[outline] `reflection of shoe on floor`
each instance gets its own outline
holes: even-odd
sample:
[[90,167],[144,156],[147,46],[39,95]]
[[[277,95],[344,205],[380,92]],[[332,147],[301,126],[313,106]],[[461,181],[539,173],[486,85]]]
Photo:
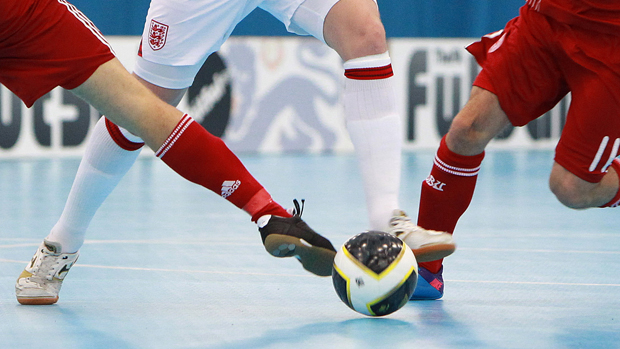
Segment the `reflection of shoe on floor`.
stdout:
[[410,218],[402,210],[395,210],[390,221],[390,227],[388,232],[398,237],[406,243],[412,250],[418,262],[427,262],[441,259],[448,256],[454,252],[456,248],[452,235],[449,233],[423,229],[412,222]]
[[61,244],[44,240],[32,259],[18,278],[15,287],[17,299],[19,303],[27,305],[44,305],[53,304],[58,301],[58,295],[65,277],[69,270],[76,261],[78,257],[78,253],[60,253],[61,249]]
[[444,284],[442,274],[443,270],[443,266],[436,274],[429,271],[425,268],[420,266],[419,271],[418,281],[415,289],[413,294],[410,298],[410,300],[434,300],[439,299],[443,296],[444,288]]
[[269,215],[262,216],[257,222],[265,248],[270,254],[276,257],[295,257],[301,262],[303,267],[310,272],[320,276],[331,276],[333,263],[336,251],[331,242],[311,229],[301,218],[301,213],[298,207],[298,203],[294,201],[297,210],[294,216],[289,218]]

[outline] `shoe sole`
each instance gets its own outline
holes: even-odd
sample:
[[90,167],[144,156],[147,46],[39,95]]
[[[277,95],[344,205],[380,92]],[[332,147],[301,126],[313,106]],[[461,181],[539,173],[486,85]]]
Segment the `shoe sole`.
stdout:
[[276,234],[270,234],[264,241],[265,250],[273,256],[280,258],[291,257],[296,256],[301,263],[304,269],[318,276],[332,276],[333,263],[336,253],[328,249],[311,245],[303,240],[293,236]]
[[54,304],[59,300],[58,296],[54,297],[35,297],[23,298],[17,297],[17,300],[20,304],[25,305],[49,305]]
[[435,244],[423,246],[417,249],[412,249],[418,263],[423,262],[427,262],[439,260],[446,257],[450,255],[454,252],[456,248],[456,244]]

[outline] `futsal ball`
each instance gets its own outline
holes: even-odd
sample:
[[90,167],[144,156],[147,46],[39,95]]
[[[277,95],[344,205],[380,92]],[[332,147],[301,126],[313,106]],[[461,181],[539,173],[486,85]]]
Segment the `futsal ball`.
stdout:
[[411,250],[402,240],[388,233],[376,231],[367,231],[354,236],[347,240],[335,256],[332,272],[332,281],[337,294],[344,303],[352,309],[360,313],[370,316],[382,316],[390,314],[401,308],[407,303],[415,288],[418,277],[418,269],[415,257]]

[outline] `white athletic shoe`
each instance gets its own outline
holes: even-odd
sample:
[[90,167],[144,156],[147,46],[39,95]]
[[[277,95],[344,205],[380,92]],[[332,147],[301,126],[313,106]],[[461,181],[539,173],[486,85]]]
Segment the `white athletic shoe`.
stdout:
[[78,252],[72,253],[61,253],[61,244],[44,240],[30,262],[26,267],[17,280],[15,287],[17,300],[20,304],[29,305],[44,305],[53,304],[58,301],[58,295],[63,281],[66,275],[78,258]]
[[406,213],[400,210],[394,210],[393,215],[390,221],[388,232],[398,237],[406,243],[412,250],[418,262],[427,262],[441,259],[448,256],[454,252],[456,248],[452,235],[446,232],[427,230],[420,227],[413,223]]

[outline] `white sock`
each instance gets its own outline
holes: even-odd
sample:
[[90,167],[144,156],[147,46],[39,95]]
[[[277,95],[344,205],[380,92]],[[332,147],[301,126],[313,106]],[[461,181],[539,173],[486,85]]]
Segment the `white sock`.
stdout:
[[140,150],[132,151],[126,150],[117,145],[108,132],[103,116],[96,125],[90,138],[60,219],[52,229],[46,239],[50,241],[59,242],[62,246],[63,253],[72,253],[77,251],[83,244],[87,227],[98,209],[106,198],[132,166],[139,154]]
[[[395,90],[393,77],[373,80],[359,80],[347,78],[345,82],[344,97],[344,104],[345,116],[350,137],[355,148],[361,170],[371,230],[386,230],[394,209],[399,209],[399,193],[401,168],[402,134],[402,124],[401,119],[396,110]],[[345,62],[345,69],[360,69],[380,67],[390,64],[389,54],[385,54],[359,58]]]

